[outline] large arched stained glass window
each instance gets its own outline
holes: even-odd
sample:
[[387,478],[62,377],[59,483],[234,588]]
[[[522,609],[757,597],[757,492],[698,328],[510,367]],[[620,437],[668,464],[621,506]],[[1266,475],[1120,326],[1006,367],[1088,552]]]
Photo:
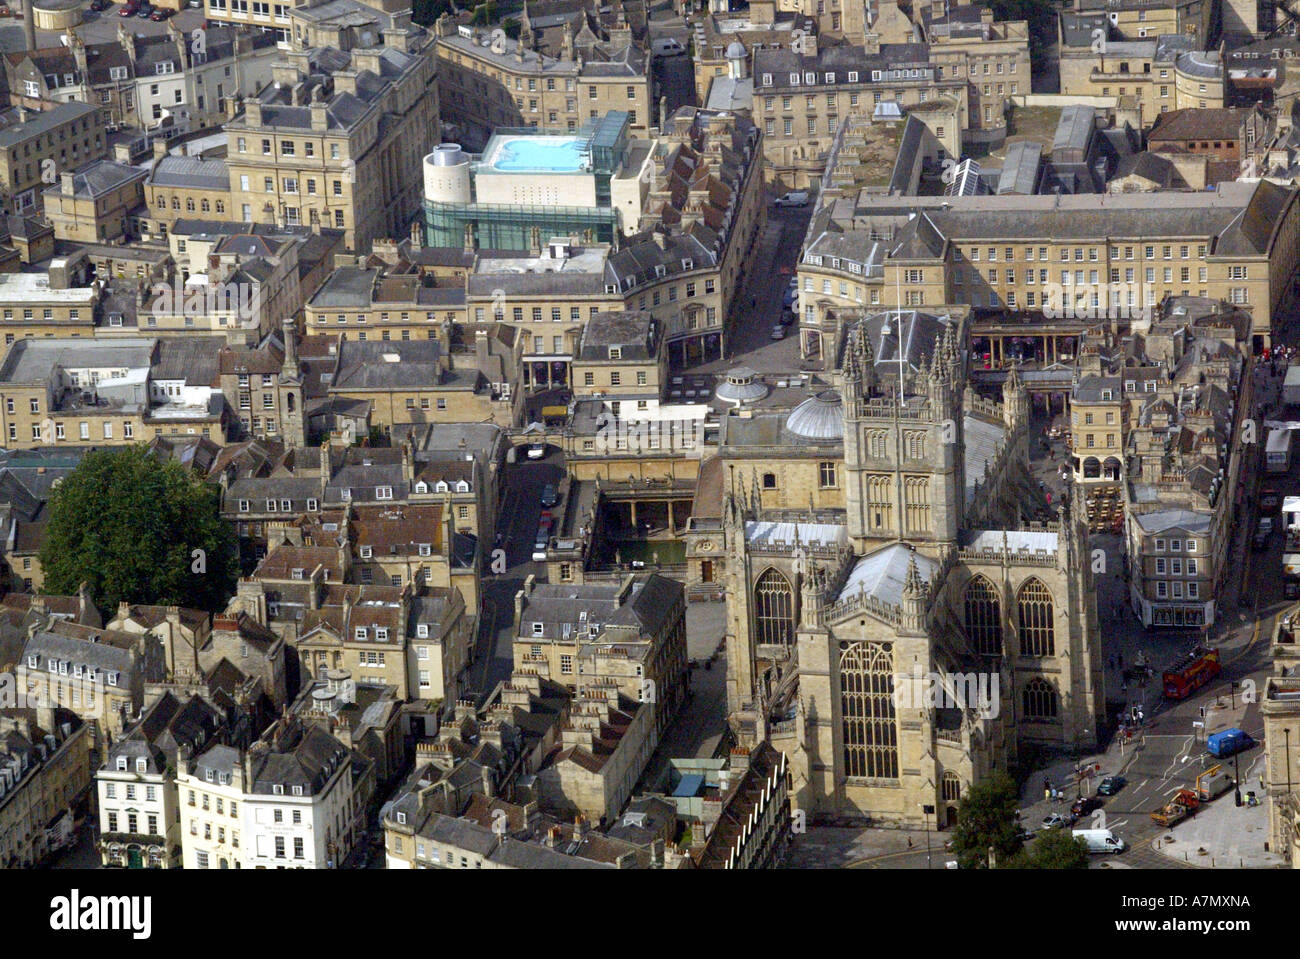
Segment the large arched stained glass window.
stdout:
[[759,577],[754,590],[756,637],[758,644],[789,645],[793,644],[794,615],[793,591],[789,581],[777,569],[769,568]]
[[897,779],[899,774],[898,741],[893,691],[894,669],[891,644],[853,643],[842,650],[840,662],[840,686],[844,763],[846,777]]
[[1027,656],[1054,656],[1054,606],[1051,591],[1038,578],[1031,578],[1020,589],[1017,600],[1020,646],[1021,654]]
[[1002,651],[1002,626],[1000,601],[996,588],[983,576],[976,576],[967,584],[964,594],[964,623],[966,632],[977,652],[983,655],[1000,655]]

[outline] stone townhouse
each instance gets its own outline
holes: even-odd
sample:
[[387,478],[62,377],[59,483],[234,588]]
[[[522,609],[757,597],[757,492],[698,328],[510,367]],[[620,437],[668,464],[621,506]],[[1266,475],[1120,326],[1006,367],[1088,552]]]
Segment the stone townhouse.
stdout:
[[382,45],[341,50],[329,47],[288,50],[273,68],[273,82],[243,99],[241,112],[226,125],[232,209],[238,221],[343,229],[347,248],[367,254],[374,239],[403,233],[411,215],[419,209],[421,184],[420,163],[438,141],[438,99],[433,39],[420,29],[384,30]]
[[0,708],[0,867],[8,869],[31,868],[40,864],[71,836],[73,816],[90,788],[91,776],[88,749],[88,726],[72,711],[44,707],[36,709]]
[[99,837],[98,847],[104,867],[172,869],[181,866],[182,838],[175,775],[178,761],[205,750],[209,745],[224,741],[226,723],[220,711],[198,696],[179,698],[168,691],[146,708],[140,717],[109,750],[96,776]]
[[107,153],[107,138],[98,109],[85,103],[64,103],[39,112],[18,106],[16,116],[0,128],[0,202],[5,213],[35,213],[40,211],[43,191],[64,172],[105,157]]
[[649,54],[633,43],[629,31],[620,31],[605,41],[589,33],[580,38],[567,33],[557,57],[530,48],[528,39],[512,40],[499,30],[489,31],[455,23],[450,16],[443,16],[436,25],[442,118],[468,146],[480,146],[496,129],[528,126],[574,131],[588,120],[614,110],[628,111],[632,132],[645,136],[655,121],[651,92]]

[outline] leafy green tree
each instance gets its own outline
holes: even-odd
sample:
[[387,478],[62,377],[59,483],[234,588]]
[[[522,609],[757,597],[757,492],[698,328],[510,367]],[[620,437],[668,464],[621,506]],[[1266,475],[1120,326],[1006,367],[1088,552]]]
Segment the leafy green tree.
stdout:
[[88,582],[93,599],[101,611],[111,615],[120,601],[149,604],[190,606],[219,611],[233,591],[238,573],[238,548],[234,528],[219,517],[219,492],[175,461],[160,462],[141,446],[91,452],[51,495],[46,533],[40,552],[47,594],[75,594],[81,582]]
[[1083,840],[1074,838],[1070,829],[1043,830],[1034,841],[1026,845],[1019,854],[1006,864],[1008,868],[1039,869],[1087,869],[1089,861],[1087,845]]
[[1021,848],[1020,827],[1015,817],[1017,806],[1017,795],[1014,783],[1005,774],[996,774],[987,780],[971,787],[959,804],[957,821],[952,840],[960,869],[988,868],[988,850],[993,847],[998,862],[1003,863],[1012,858]]
[[412,18],[414,22],[424,26],[431,26],[442,14],[451,11],[451,0],[414,0]]

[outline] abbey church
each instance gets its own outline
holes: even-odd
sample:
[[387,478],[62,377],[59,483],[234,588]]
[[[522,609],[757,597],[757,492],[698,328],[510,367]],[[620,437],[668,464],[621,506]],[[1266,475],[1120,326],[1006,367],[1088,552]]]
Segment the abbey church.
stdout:
[[840,326],[835,369],[797,405],[756,401],[743,376],[730,378],[740,398],[722,421],[719,455],[703,466],[688,548],[697,557],[713,549],[728,595],[728,708],[731,727],[741,745],[767,741],[790,756],[796,805],[812,818],[842,817],[940,828],[954,821],[957,800],[972,783],[1011,765],[1025,747],[1063,747],[1095,742],[1105,703],[1087,530],[1081,503],[1046,503],[1028,468],[1029,397],[1014,369],[998,403],[978,396],[966,381],[964,317],[904,311],[853,315]]

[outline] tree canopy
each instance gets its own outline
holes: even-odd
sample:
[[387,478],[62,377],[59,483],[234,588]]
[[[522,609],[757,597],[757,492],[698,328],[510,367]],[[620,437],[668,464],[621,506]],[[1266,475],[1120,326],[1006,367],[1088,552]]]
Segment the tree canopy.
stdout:
[[970,787],[958,806],[958,818],[953,837],[953,850],[957,855],[959,867],[963,869],[988,868],[988,850],[993,847],[998,863],[1005,863],[1020,851],[1022,845],[1019,835],[1021,829],[1016,818],[1017,796],[1015,784],[1005,774],[996,774],[987,780]]
[[120,602],[189,606],[219,612],[233,591],[238,574],[238,549],[234,528],[219,517],[219,492],[175,461],[160,461],[140,446],[90,452],[51,494],[45,538],[40,550],[46,594],[75,594],[81,582],[88,582],[94,603],[110,616]]
[[1005,864],[1009,868],[1040,869],[1087,869],[1089,861],[1087,844],[1081,839],[1075,839],[1070,829],[1051,829],[1042,831],[1034,841],[1024,846],[1021,852]]

